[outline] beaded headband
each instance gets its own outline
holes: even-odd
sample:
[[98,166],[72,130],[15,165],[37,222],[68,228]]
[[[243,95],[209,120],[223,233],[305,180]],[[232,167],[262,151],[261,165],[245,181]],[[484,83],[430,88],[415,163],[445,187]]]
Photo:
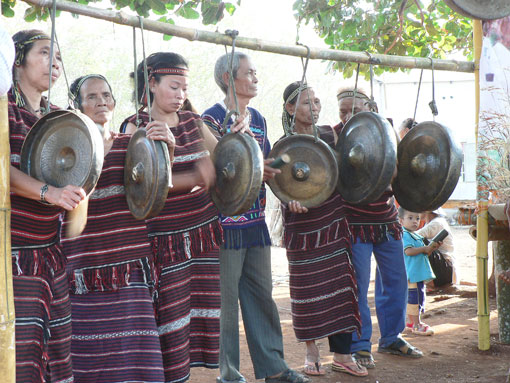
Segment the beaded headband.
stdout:
[[362,99],[370,100],[369,97],[362,93],[358,91],[356,92],[352,91],[348,90],[350,91],[343,91],[337,94],[337,99],[340,100],[344,98],[354,98],[354,97]]
[[20,66],[25,56],[26,47],[30,44],[34,43],[35,41],[42,40],[50,40],[49,36],[45,34],[37,34],[24,41],[16,42],[15,43],[15,52],[16,50],[15,59],[15,64],[16,66]]

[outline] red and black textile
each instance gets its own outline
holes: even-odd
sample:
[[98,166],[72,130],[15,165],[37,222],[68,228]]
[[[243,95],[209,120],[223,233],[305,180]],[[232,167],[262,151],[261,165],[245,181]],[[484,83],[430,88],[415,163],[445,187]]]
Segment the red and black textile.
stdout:
[[[185,382],[189,377],[189,369],[196,366],[218,368],[220,298],[219,271],[219,247],[223,240],[223,233],[219,220],[218,212],[207,191],[201,188],[191,192],[179,194],[169,194],[164,207],[158,216],[146,221],[151,240],[156,270],[156,314],[162,349],[165,372],[166,382]],[[192,170],[196,162],[209,154],[204,148],[202,135],[196,122],[200,117],[192,112],[178,111],[179,125],[171,128],[176,141],[172,174]],[[141,112],[142,127],[148,123],[148,115]],[[125,121],[134,123],[136,116],[132,116]]]
[[[296,336],[299,341],[305,341],[323,338],[336,333],[348,333],[359,331],[361,324],[358,307],[356,283],[354,271],[350,258],[350,235],[344,201],[336,191],[324,203],[317,207],[308,209],[308,213],[292,213],[284,207],[284,239],[289,265],[289,279],[293,325]],[[320,137],[330,145],[334,145],[333,130],[329,127],[320,127]]]
[[[131,135],[116,135],[111,148],[105,157],[102,172],[95,188],[89,198],[87,224],[84,230],[79,236],[72,238],[62,238],[64,252],[68,261],[67,268],[70,280],[71,291],[75,294],[84,294],[90,291],[100,291],[115,290],[128,285],[131,271],[143,263],[150,266],[152,255],[145,221],[136,220],[129,211],[124,189],[124,166],[127,149]],[[151,281],[152,277],[150,272],[146,277]],[[64,232],[66,223],[64,222]]]
[[[73,382],[70,353],[71,335],[71,311],[68,290],[68,283],[65,272],[65,259],[60,245],[59,232],[62,208],[47,205],[11,193],[11,224],[12,262],[16,324],[16,381],[21,382]],[[10,135],[11,165],[19,169],[21,147],[28,132],[38,118],[27,110],[16,105],[15,98],[11,90],[8,94],[8,112]]]
[[73,371],[78,382],[116,382],[123,381],[164,382],[161,351],[152,301],[153,269],[152,255],[145,222],[135,219],[129,211],[123,184],[125,156],[130,139],[130,135],[115,135],[111,150],[106,154],[100,178],[89,200],[87,226],[78,237],[62,240],[68,262],[67,269],[70,281],[71,299],[73,310],[73,334],[72,341]]
[[164,378],[162,356],[158,333],[153,311],[152,297],[145,281],[144,271],[140,268],[133,268],[131,272],[129,285],[113,291],[92,291],[86,294],[71,294],[72,305],[73,327],[72,344],[73,370],[76,382],[84,383],[143,382],[165,382]]

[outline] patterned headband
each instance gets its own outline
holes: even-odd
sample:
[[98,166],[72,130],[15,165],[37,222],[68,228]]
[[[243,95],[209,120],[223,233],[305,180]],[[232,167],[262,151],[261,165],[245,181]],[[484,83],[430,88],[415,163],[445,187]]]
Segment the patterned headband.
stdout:
[[370,98],[364,94],[360,92],[348,91],[343,91],[337,94],[337,99],[340,100],[344,98],[354,98],[354,97],[362,99],[370,100]]
[[24,41],[16,42],[15,43],[15,48],[16,52],[15,59],[15,64],[16,66],[20,66],[25,56],[27,46],[39,40],[50,40],[49,36],[45,34],[37,34]]
[[188,73],[188,69],[180,67],[170,67],[166,68],[162,68],[156,69],[148,68],[149,76],[150,79],[154,74],[179,75],[182,76],[187,76]]
[[290,102],[301,92],[302,92],[310,87],[306,84],[302,84],[291,93],[286,99],[284,104],[286,104]]
[[[171,67],[155,69],[149,67],[147,68],[148,74],[148,79],[149,81],[153,78],[155,74],[172,75],[187,76],[188,72],[188,69],[180,67]],[[149,84],[145,84],[144,89],[143,87],[143,92],[140,98],[141,105],[147,106],[148,104],[147,89],[148,91]]]

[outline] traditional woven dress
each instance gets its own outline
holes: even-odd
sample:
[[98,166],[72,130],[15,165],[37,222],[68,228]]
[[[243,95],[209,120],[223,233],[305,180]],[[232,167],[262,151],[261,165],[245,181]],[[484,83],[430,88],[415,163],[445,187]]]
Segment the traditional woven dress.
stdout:
[[[310,208],[307,213],[292,213],[283,206],[284,218],[284,240],[289,264],[291,305],[294,331],[299,342],[323,338],[337,333],[351,333],[360,329],[360,320],[354,271],[350,257],[350,235],[344,202],[336,190],[327,200],[318,207]],[[335,146],[332,127],[320,127],[320,137],[331,146]]]
[[76,382],[164,382],[162,357],[152,301],[153,275],[152,255],[145,222],[134,219],[129,210],[124,189],[124,165],[127,148],[131,135],[115,135],[112,147],[105,157],[101,175],[89,201],[87,224],[82,234],[74,238],[63,240],[64,251],[68,259],[67,269],[70,281],[73,322],[72,345],[73,369]]
[[[157,217],[147,220],[147,224],[156,266],[156,307],[157,321],[163,355],[166,382],[183,382],[189,379],[190,367],[218,368],[220,299],[218,248],[222,241],[222,231],[219,221],[218,212],[206,190],[199,188],[188,193],[174,194],[170,191],[164,207]],[[176,141],[172,174],[192,170],[197,161],[208,154],[203,145],[203,139],[196,123],[199,116],[189,111],[178,111],[179,123],[177,127],[170,127]],[[142,112],[139,116],[144,127],[148,122],[148,115]],[[134,124],[137,116],[131,116],[126,120]]]
[[[11,193],[11,220],[12,266],[16,320],[16,381],[25,383],[32,382],[73,382],[70,351],[71,343],[71,309],[68,292],[68,283],[65,271],[65,258],[62,252],[59,235],[62,210],[60,207],[52,206]],[[38,119],[36,115],[16,105],[15,97],[11,90],[8,94],[8,109],[10,136],[11,164],[19,169],[21,147],[29,130]]]

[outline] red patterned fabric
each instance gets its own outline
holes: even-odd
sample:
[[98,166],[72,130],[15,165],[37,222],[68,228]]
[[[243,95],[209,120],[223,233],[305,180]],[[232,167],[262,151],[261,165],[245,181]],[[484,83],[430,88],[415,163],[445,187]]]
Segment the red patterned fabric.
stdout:
[[[71,339],[71,310],[68,292],[68,283],[65,271],[65,258],[61,249],[59,235],[61,208],[47,205],[11,193],[11,220],[12,262],[15,310],[16,314],[16,381],[21,382],[73,382],[70,351]],[[8,95],[8,109],[11,155],[11,164],[19,169],[20,152],[25,137],[38,118],[26,110],[17,106],[11,90]]]
[[[169,193],[165,206],[157,217],[147,220],[147,225],[156,267],[156,309],[157,321],[163,355],[166,382],[185,382],[189,377],[190,367],[200,366],[211,368],[218,368],[219,342],[220,290],[219,281],[219,247],[223,239],[223,232],[219,221],[218,212],[206,190],[198,189],[192,192],[179,194]],[[192,170],[197,161],[208,154],[203,145],[203,139],[196,121],[200,117],[191,112],[179,111],[179,125],[171,128],[176,140],[176,144],[172,174]],[[148,123],[148,115],[141,112],[142,127]],[[136,116],[132,116],[125,121],[134,123]]]
[[131,135],[116,135],[111,148],[105,158],[100,178],[89,200],[87,226],[78,237],[63,240],[64,251],[68,259],[67,269],[71,285],[71,299],[73,310],[73,333],[72,342],[73,370],[76,380],[82,382],[118,382],[123,381],[164,382],[161,350],[152,302],[153,276],[154,270],[150,245],[145,222],[135,219],[129,211],[124,189],[124,167],[127,150]]
[[[349,333],[360,330],[361,323],[358,308],[356,282],[353,266],[350,259],[350,235],[345,204],[340,195],[335,190],[329,199],[317,207],[310,208],[307,213],[292,213],[283,206],[284,224],[284,239],[289,265],[289,279],[293,325],[296,336],[299,341],[305,341],[319,339],[338,333]],[[331,127],[320,127],[320,137],[330,145],[335,145]]]

